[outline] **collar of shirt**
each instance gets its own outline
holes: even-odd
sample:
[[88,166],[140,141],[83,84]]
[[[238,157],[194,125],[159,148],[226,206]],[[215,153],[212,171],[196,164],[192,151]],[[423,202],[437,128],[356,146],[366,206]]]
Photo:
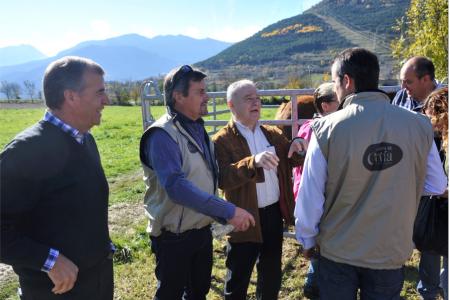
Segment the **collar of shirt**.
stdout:
[[245,132],[251,132],[252,134],[256,133],[257,130],[260,130],[260,122],[258,121],[255,127],[255,129],[254,131],[250,128],[243,124],[239,121],[233,118],[233,120],[237,127],[240,132],[244,135]]
[[43,120],[48,122],[56,126],[65,132],[70,134],[79,144],[83,144],[86,134],[84,134],[80,133],[80,131],[67,124],[58,118],[53,114],[49,111],[46,111]]
[[195,121],[187,117],[173,108],[169,108],[169,113],[174,116],[174,119],[180,122],[181,126],[190,134],[202,149],[204,152],[206,145],[206,137],[207,135],[204,126],[204,121],[201,117]]
[[[425,101],[419,101],[409,96],[407,96],[407,100],[408,98],[411,102],[411,110],[417,112],[422,113],[422,111]],[[443,87],[443,86],[439,81],[435,80],[434,81],[435,88],[433,89],[436,90]],[[407,95],[406,89],[403,89],[406,94]]]
[[[257,182],[256,187],[258,207],[260,208],[268,206],[278,201],[280,194],[279,183],[277,175],[278,170],[268,170],[264,169],[264,182]],[[270,147],[275,151],[275,148],[269,144],[269,142],[261,129],[260,122],[257,123],[254,131],[249,128],[238,121],[234,120],[238,130],[246,140],[251,154],[256,155],[264,151],[269,151]]]
[[191,124],[195,123],[199,124],[203,126],[204,124],[204,120],[201,118],[200,118],[196,120],[195,121],[187,117],[183,114],[175,109],[170,107],[168,107],[168,110],[169,114],[170,114],[181,123],[184,124]]

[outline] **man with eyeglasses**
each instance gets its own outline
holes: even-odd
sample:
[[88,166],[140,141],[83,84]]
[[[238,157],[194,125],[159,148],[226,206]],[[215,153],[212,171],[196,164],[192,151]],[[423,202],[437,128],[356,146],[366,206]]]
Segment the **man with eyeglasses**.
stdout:
[[156,257],[156,265],[155,274],[158,281],[155,299],[205,299],[210,288],[212,264],[212,238],[210,225],[213,220],[234,225],[235,231],[244,231],[255,224],[253,216],[246,211],[216,196],[218,172],[213,146],[204,127],[204,123],[201,117],[207,114],[208,95],[206,91],[205,74],[187,65],[170,71],[164,82],[164,95],[168,111],[147,129],[141,138],[140,149],[140,157],[144,172],[144,178],[147,188],[145,195],[146,214],[149,220],[147,230],[150,236],[152,250]]
[[[402,67],[400,72],[401,90],[397,92],[392,104],[417,112],[421,113],[425,101],[429,94],[442,86],[435,81],[435,69],[432,61],[425,57],[417,56],[409,59]],[[441,260],[440,255],[425,251],[421,252],[421,256],[419,266],[419,282],[417,286],[417,290],[423,299],[435,299],[439,293],[442,287],[440,282]],[[435,136],[435,143],[440,150],[441,140],[440,136]],[[424,196],[422,201],[427,201],[429,197]],[[441,155],[441,159],[445,156]]]
[[219,187],[224,191],[225,199],[247,210],[255,217],[256,225],[244,232],[231,232],[227,249],[227,257],[226,261],[227,273],[225,284],[225,299],[246,299],[249,282],[255,263],[257,267],[258,276],[256,294],[256,299],[277,299],[281,284],[281,262],[284,220],[285,225],[293,224],[293,214],[294,204],[292,192],[292,166],[303,164],[303,157],[297,153],[306,149],[306,143],[301,139],[296,139],[290,143],[277,127],[260,124],[261,103],[255,84],[249,80],[241,80],[231,84],[227,91],[227,102],[232,114],[232,118],[227,125],[214,135],[213,140],[215,144],[219,169]]

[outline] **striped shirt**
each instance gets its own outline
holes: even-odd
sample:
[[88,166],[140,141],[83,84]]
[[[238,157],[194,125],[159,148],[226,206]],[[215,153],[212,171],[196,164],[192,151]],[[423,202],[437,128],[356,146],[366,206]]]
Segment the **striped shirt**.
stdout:
[[53,114],[49,111],[46,111],[43,120],[49,122],[63,130],[65,132],[70,134],[79,143],[83,145],[86,134],[83,134],[78,130],[69,125],[58,118]]

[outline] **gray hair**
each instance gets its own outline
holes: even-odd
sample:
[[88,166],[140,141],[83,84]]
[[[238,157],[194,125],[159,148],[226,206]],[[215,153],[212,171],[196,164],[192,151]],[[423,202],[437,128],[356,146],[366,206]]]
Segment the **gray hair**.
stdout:
[[255,83],[252,81],[247,79],[244,79],[234,82],[228,86],[227,91],[227,102],[231,102],[232,100],[236,98],[239,92],[242,88],[250,86],[255,87]]
[[88,71],[96,73],[102,76],[106,73],[100,65],[89,59],[75,56],[66,56],[55,61],[50,64],[45,71],[43,81],[43,89],[46,106],[51,109],[59,109],[64,101],[64,91],[69,90],[78,91],[76,92],[82,91],[86,83],[83,81],[84,75]]
[[190,84],[190,81],[199,82],[208,76],[201,71],[197,69],[193,69],[190,65],[184,65],[170,71],[165,77],[163,86],[164,90],[164,97],[166,105],[173,108],[175,104],[175,100],[173,96],[173,92],[176,91],[181,92],[184,97],[188,96]]

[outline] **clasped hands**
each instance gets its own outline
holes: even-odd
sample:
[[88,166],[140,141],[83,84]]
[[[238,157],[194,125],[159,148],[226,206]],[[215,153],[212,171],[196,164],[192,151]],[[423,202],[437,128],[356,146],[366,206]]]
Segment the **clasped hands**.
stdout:
[[[271,151],[267,150],[259,153],[255,155],[255,163],[256,167],[261,167],[267,170],[274,170],[278,167],[279,159],[275,151]],[[307,149],[308,145],[307,141],[301,138],[297,138],[292,141],[288,153],[288,158],[291,158],[294,153],[305,153]]]

